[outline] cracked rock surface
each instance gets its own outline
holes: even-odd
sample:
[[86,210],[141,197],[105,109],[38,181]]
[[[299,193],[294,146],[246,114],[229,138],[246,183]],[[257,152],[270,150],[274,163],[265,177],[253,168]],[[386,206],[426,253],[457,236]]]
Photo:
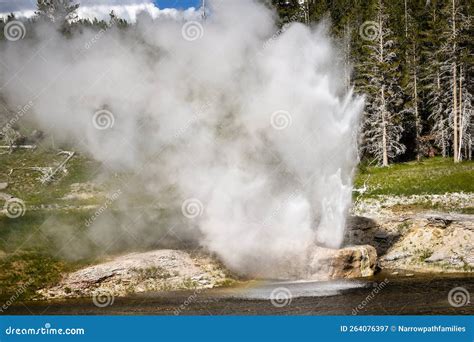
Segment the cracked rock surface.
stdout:
[[226,279],[226,274],[218,262],[208,256],[198,255],[192,255],[185,251],[165,249],[141,253],[134,253],[121,256],[106,262],[84,268],[65,276],[58,286],[40,290],[39,293],[42,297],[51,298],[83,297],[106,293],[115,296],[122,296],[127,294],[144,292],[183,289],[196,289],[211,288],[217,286]]

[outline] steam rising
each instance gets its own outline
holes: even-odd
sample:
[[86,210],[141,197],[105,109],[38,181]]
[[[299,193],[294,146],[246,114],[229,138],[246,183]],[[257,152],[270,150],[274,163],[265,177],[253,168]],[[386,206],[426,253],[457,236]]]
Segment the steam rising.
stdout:
[[[137,26],[125,31],[112,27],[101,33],[85,30],[66,39],[49,26],[40,26],[36,32],[37,40],[10,42],[1,47],[1,57],[8,69],[1,69],[0,78],[8,102],[14,107],[33,101],[30,115],[46,130],[65,141],[76,140],[76,146],[103,163],[109,171],[129,173],[122,185],[123,194],[117,202],[123,213],[120,225],[105,213],[90,227],[89,238],[105,247],[112,243],[148,245],[163,243],[170,232],[181,240],[191,240],[215,253],[233,270],[251,275],[274,277],[302,274],[311,248],[316,244],[337,248],[342,244],[347,209],[350,205],[352,173],[357,160],[356,138],[358,119],[363,103],[344,90],[341,72],[335,62],[338,53],[323,27],[309,28],[295,23],[279,35],[274,22],[274,12],[250,0],[239,0],[216,4],[205,22],[195,22],[196,39],[186,39],[182,21],[167,19],[154,20],[144,15],[138,18]],[[109,116],[97,120],[99,111]]]

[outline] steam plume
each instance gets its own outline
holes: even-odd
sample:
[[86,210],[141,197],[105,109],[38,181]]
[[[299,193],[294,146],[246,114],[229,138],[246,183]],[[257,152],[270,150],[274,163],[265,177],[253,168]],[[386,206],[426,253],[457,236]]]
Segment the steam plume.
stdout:
[[180,238],[192,239],[220,257],[229,268],[242,273],[270,277],[296,275],[304,268],[308,252],[316,244],[337,248],[342,243],[346,213],[351,201],[352,173],[357,160],[356,129],[363,103],[344,90],[342,72],[336,62],[338,53],[323,26],[310,29],[296,22],[282,32],[275,26],[274,13],[262,5],[250,0],[211,2],[212,10],[205,22],[185,22],[169,19],[153,20],[145,15],[139,17],[136,26],[126,31],[111,28],[100,34],[87,30],[66,39],[49,26],[38,27],[35,40],[10,42],[1,47],[1,56],[8,68],[0,71],[2,90],[13,107],[33,101],[31,113],[42,128],[67,141],[74,139],[78,146],[106,165],[109,170],[128,172],[119,203],[124,213],[122,227],[103,214],[91,227],[90,238],[105,245],[120,238],[125,231],[133,237],[122,238],[124,244],[136,240],[149,245],[158,242],[170,230]]

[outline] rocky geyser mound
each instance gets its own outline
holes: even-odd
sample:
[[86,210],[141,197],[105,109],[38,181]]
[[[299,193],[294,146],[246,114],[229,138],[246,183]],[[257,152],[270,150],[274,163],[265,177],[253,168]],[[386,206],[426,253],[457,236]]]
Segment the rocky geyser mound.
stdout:
[[131,253],[101,264],[90,266],[65,276],[59,284],[51,288],[40,290],[39,293],[42,297],[49,298],[86,297],[99,293],[108,293],[115,296],[121,296],[134,293],[183,289],[196,289],[211,288],[219,285],[226,280],[225,272],[220,264],[210,257],[201,255],[192,256],[186,251],[164,249],[141,253]]

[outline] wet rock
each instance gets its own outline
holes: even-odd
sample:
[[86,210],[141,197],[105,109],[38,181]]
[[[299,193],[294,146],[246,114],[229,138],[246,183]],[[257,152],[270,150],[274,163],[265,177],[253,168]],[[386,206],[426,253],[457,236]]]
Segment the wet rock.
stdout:
[[374,238],[377,239],[381,240],[385,240],[389,238],[389,234],[387,234],[387,233],[383,231],[378,231],[380,232],[375,233]]
[[317,248],[313,253],[310,264],[310,278],[323,280],[324,278],[330,279],[353,278],[370,276],[374,274],[377,258],[377,253],[374,247],[369,245],[363,245],[361,246],[353,246],[340,249]]
[[332,264],[332,271],[331,278],[348,278],[369,276],[373,275],[377,259],[377,254],[375,248],[369,245],[357,246],[344,248],[338,251],[336,254]]

